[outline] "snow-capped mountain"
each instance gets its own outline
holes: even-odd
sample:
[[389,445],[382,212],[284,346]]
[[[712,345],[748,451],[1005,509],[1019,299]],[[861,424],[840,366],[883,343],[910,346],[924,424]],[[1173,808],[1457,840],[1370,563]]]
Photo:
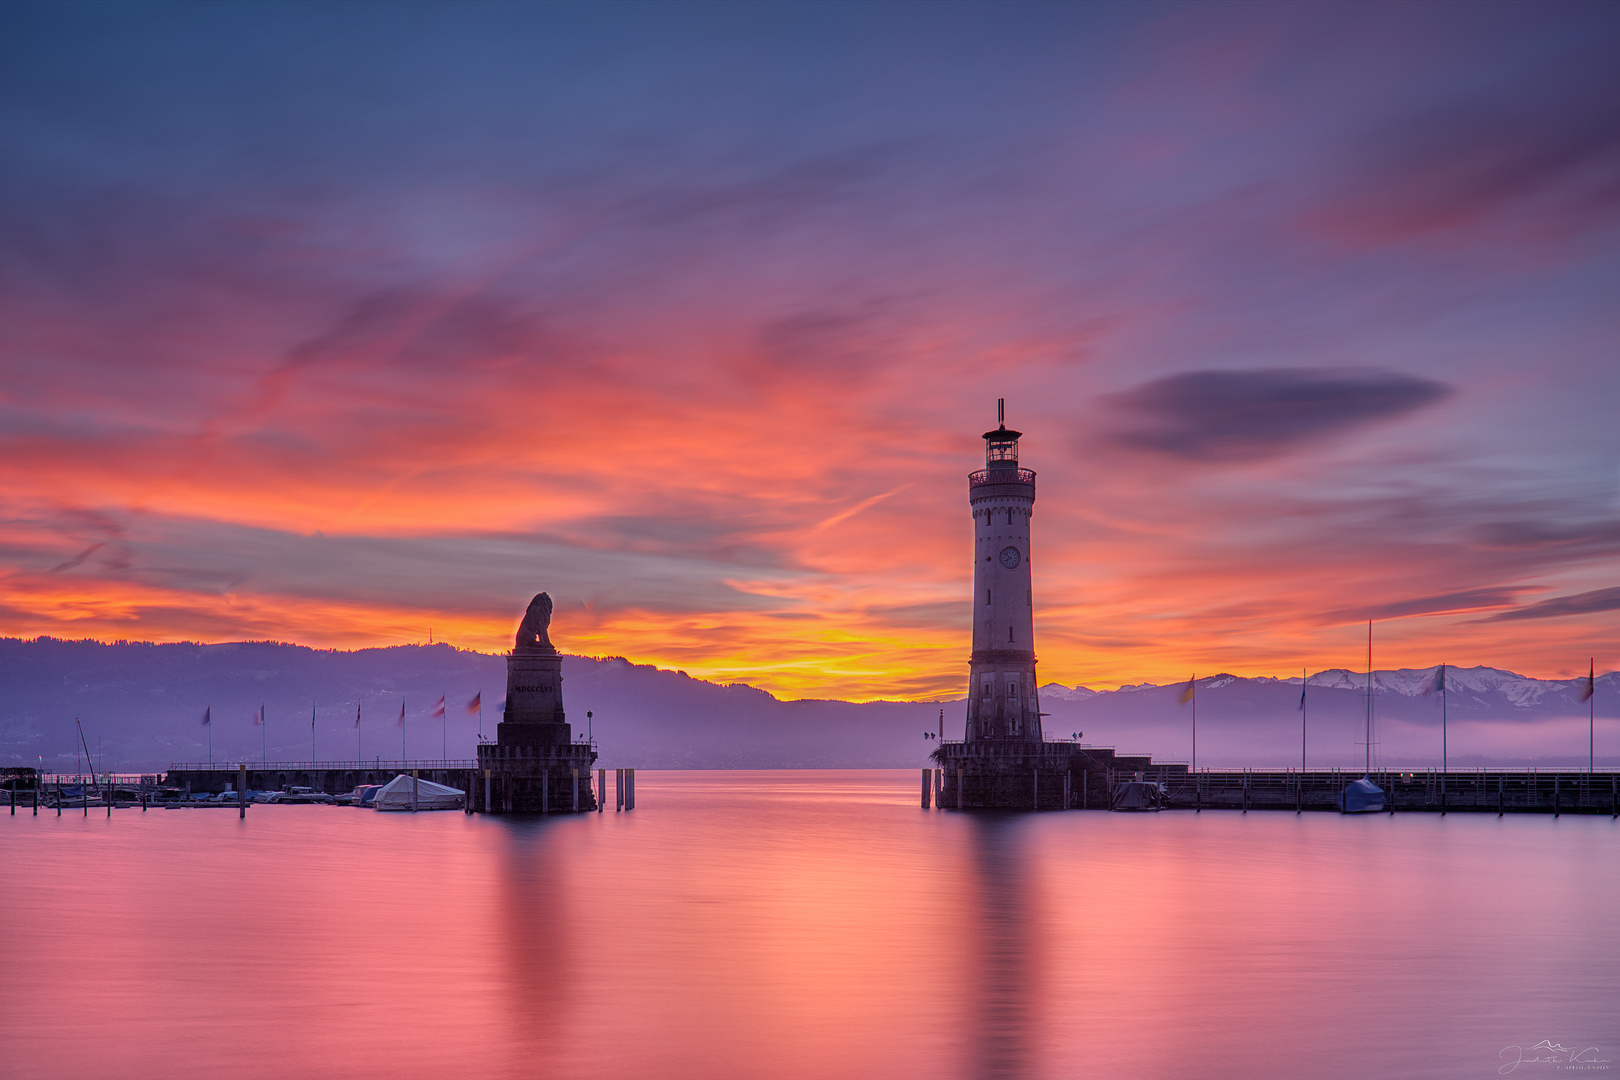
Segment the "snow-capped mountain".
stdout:
[[[152,769],[204,757],[210,744],[217,760],[398,757],[403,737],[413,757],[470,757],[480,720],[460,706],[482,691],[484,734],[492,734],[505,681],[503,658],[436,645],[338,652],[274,643],[162,644],[0,640],[0,763],[71,769],[80,758],[76,716],[101,764],[118,769]],[[565,657],[565,700],[577,733],[592,727],[607,764],[650,768],[893,767],[922,765],[944,709],[946,738],[962,737],[963,701],[903,702],[783,701],[745,684],[720,685],[624,660]],[[1195,702],[1179,704],[1185,683],[1132,685],[1106,690],[1048,684],[1039,691],[1047,738],[1071,738],[1173,761],[1191,757],[1191,721],[1197,712],[1199,765],[1263,767],[1298,764],[1303,737],[1309,766],[1358,766],[1365,757],[1366,675],[1336,668],[1311,675],[1302,712],[1300,679],[1217,675],[1197,679]],[[1435,669],[1374,672],[1375,753],[1385,762],[1415,767],[1439,762],[1444,705],[1451,764],[1586,763],[1588,724],[1583,678],[1543,681],[1487,667],[1446,670],[1446,695],[1433,694]],[[1620,673],[1598,677],[1593,734],[1598,762],[1620,765]],[[442,694],[450,706],[442,723],[429,712]],[[409,713],[403,731],[396,719],[403,704]],[[211,727],[200,725],[204,709],[211,709]],[[252,723],[262,706],[268,724]]]

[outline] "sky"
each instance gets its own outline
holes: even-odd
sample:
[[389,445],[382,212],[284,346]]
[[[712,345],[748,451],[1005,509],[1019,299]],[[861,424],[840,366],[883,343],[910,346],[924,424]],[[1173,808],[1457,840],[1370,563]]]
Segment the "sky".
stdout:
[[1040,679],[1102,688],[1205,674],[1273,675],[1364,665],[1369,618],[1378,668],[1486,664],[1548,679],[1620,664],[1620,8],[1611,5],[13,4],[0,7],[0,635],[161,641],[279,640],[341,649],[434,640],[499,652],[537,591],[556,599],[552,638],[565,652],[629,658],[796,697],[923,699],[961,694],[970,642],[972,523],[965,494],[1001,397],[1037,480],[1031,557]]

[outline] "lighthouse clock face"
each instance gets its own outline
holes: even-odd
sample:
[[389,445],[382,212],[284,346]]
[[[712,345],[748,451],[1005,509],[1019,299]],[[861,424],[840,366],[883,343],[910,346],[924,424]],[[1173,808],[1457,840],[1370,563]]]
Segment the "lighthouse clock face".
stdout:
[[1008,546],[1001,551],[999,557],[1001,565],[1005,568],[1010,570],[1018,567],[1021,561],[1020,553],[1016,547]]

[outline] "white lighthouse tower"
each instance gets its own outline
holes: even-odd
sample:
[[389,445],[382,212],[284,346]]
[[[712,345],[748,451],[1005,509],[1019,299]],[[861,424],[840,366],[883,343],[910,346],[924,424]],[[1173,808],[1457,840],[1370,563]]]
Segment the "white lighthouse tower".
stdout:
[[1018,431],[1005,428],[1003,399],[998,399],[998,428],[983,434],[986,446],[985,469],[969,474],[969,502],[975,520],[973,617],[965,739],[970,744],[986,741],[1039,743],[1043,741],[1035,673],[1031,563],[1031,524],[1035,490],[1035,472],[1019,467]]
[[[1038,698],[1034,644],[1031,527],[1036,473],[1019,465],[1019,432],[1006,428],[1004,401],[997,401],[998,427],[985,433],[985,467],[968,475],[968,498],[974,520],[972,629],[963,741],[942,741],[931,757],[941,769],[935,780],[942,809],[1062,809],[1087,804],[1089,785],[1082,776],[1080,794],[1075,793],[1074,778],[1106,767],[1073,743],[1045,741]],[[1106,774],[1099,772],[1099,791],[1106,802]]]

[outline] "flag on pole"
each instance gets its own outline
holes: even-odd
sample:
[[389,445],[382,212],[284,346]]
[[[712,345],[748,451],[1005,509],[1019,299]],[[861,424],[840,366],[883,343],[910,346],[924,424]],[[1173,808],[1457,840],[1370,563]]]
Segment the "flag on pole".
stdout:
[[435,704],[430,714],[432,718],[444,719],[446,711],[446,697],[442,696]]
[[1595,691],[1595,683],[1594,679],[1595,667],[1589,663],[1589,674],[1588,679],[1579,699],[1583,703],[1593,698]]
[[361,724],[361,704],[357,700],[357,707],[354,725],[357,729]]
[[405,721],[406,707],[405,702],[402,698],[401,709],[397,723],[403,727]]
[[207,726],[211,724],[211,705],[205,708],[205,713],[201,721],[202,726]]
[[257,726],[264,724],[264,716],[263,705],[260,710],[256,710],[253,716],[253,724]]
[[1445,682],[1445,665],[1443,664],[1437,667],[1434,679],[1429,686],[1424,692],[1426,696],[1442,692],[1446,689]]
[[1178,704],[1185,704],[1194,699],[1195,687],[1194,677],[1190,677],[1188,682],[1178,695]]
[[1302,688],[1298,706],[1299,710],[1303,711],[1306,706],[1306,684],[1302,678]]
[[466,711],[469,715],[473,715],[479,712],[481,708],[481,691],[475,693],[474,698],[469,701],[466,707]]

